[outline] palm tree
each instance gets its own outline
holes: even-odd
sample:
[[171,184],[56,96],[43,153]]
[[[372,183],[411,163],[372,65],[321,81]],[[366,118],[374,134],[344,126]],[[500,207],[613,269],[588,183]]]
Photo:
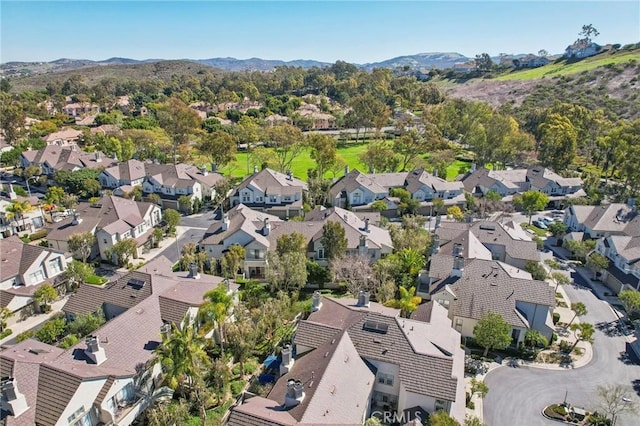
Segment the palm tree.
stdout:
[[190,325],[180,329],[174,324],[172,324],[170,333],[163,337],[162,344],[155,350],[156,356],[155,361],[161,364],[163,371],[165,384],[175,390],[182,395],[186,394],[186,389],[190,387],[201,375],[210,361],[204,349],[205,342],[205,338],[200,335],[195,327]]
[[408,318],[413,311],[415,311],[422,300],[422,298],[416,295],[415,297],[416,287],[414,286],[408,289],[405,287],[400,286],[399,288],[400,298],[392,301],[388,302],[387,306],[400,309],[401,311],[401,317]]
[[15,200],[11,204],[4,209],[8,212],[7,217],[9,220],[13,219],[18,224],[18,219],[22,219],[22,226],[24,231],[26,229],[25,214],[31,211],[35,208],[30,204],[28,200],[21,201]]
[[227,292],[226,286],[224,284],[220,284],[217,288],[204,294],[204,302],[200,307],[199,311],[200,321],[206,328],[213,326],[217,327],[218,334],[221,350],[224,351],[223,323],[228,319],[229,311],[233,304],[233,299]]

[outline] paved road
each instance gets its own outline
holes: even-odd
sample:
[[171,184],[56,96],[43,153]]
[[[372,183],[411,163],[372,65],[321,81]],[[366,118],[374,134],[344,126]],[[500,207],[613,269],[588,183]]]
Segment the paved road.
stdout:
[[[620,354],[625,354],[625,338],[620,336],[608,336],[596,329],[593,360],[586,366],[575,370],[559,371],[521,367],[517,368],[501,367],[491,372],[485,380],[490,389],[483,406],[485,422],[490,426],[508,426],[521,425],[532,426],[557,425],[558,423],[541,417],[540,411],[547,405],[563,401],[567,391],[567,402],[590,409],[596,408],[598,401],[596,391],[597,385],[619,384],[629,388],[635,399],[639,399],[634,390],[640,395],[640,365],[631,362]],[[574,273],[580,286],[565,286],[566,293],[572,302],[582,302],[587,306],[588,314],[581,320],[595,324],[603,321],[611,322],[617,319],[608,304],[598,299],[587,286],[587,282]],[[627,415],[618,419],[617,426],[635,426],[640,424],[639,418]]]
[[182,217],[178,229],[178,239],[176,244],[174,239],[174,243],[166,247],[159,255],[163,255],[173,262],[177,262],[179,258],[179,252],[185,244],[190,243],[197,244],[204,234],[206,230],[211,224],[214,216],[214,212],[205,212],[205,213],[189,216]]

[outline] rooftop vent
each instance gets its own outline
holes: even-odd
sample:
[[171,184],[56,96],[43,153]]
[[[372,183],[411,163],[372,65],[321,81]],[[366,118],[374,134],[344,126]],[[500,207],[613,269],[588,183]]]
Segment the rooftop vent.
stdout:
[[496,229],[495,225],[489,224],[484,224],[479,226],[479,229],[484,230],[491,231],[495,231]]
[[368,291],[362,291],[362,290],[358,292],[358,297],[357,306],[362,307],[369,307],[370,305],[370,292]]
[[0,408],[5,411],[9,412],[12,416],[17,417],[27,410],[29,408],[25,396],[19,392],[15,379],[10,377],[1,384],[0,387],[2,398],[0,401]]
[[87,356],[94,364],[99,365],[106,361],[106,354],[104,348],[101,347],[99,341],[98,336],[88,335],[85,340],[87,347],[84,352]]

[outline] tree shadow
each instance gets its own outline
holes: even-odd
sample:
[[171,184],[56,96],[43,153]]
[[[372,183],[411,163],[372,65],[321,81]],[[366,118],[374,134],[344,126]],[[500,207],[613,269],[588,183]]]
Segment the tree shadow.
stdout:
[[636,379],[631,382],[634,390],[637,394],[639,397],[640,395],[640,379]]

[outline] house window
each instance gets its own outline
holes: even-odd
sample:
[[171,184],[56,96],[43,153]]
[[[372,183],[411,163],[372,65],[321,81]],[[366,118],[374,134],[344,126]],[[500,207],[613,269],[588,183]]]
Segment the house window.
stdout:
[[271,195],[269,196],[269,200],[272,204],[273,203],[277,202],[277,196],[275,195]]
[[457,331],[461,331],[462,330],[463,320],[461,318],[457,318],[456,321],[455,328]]
[[243,194],[242,198],[242,202],[245,203],[250,202],[250,196],[246,194]]
[[446,401],[438,399],[436,399],[435,402],[435,411],[442,410],[446,410]]
[[384,384],[389,386],[393,386],[393,384],[394,376],[389,374],[383,373],[378,373],[378,383],[380,384]]
[[85,409],[83,405],[82,407],[81,407],[68,417],[68,422],[71,426],[71,424],[75,424],[76,420],[77,420],[82,416],[85,411]]
[[260,196],[256,196],[256,202],[262,202],[263,200],[264,199]]
[[284,199],[284,201],[291,201],[291,197],[289,196],[285,196]]
[[104,238],[103,241],[104,244],[108,244],[108,242],[106,238]]
[[56,259],[55,259],[49,262],[49,269],[51,270],[52,274],[57,274],[61,272],[60,258]]
[[42,270],[39,270],[35,272],[31,274],[30,273],[29,279],[30,283],[37,283],[43,281],[44,279],[45,278]]
[[325,259],[325,251],[322,247],[317,250],[317,255],[318,259]]
[[361,204],[361,194],[359,193],[354,193],[353,196],[353,203],[354,205]]

